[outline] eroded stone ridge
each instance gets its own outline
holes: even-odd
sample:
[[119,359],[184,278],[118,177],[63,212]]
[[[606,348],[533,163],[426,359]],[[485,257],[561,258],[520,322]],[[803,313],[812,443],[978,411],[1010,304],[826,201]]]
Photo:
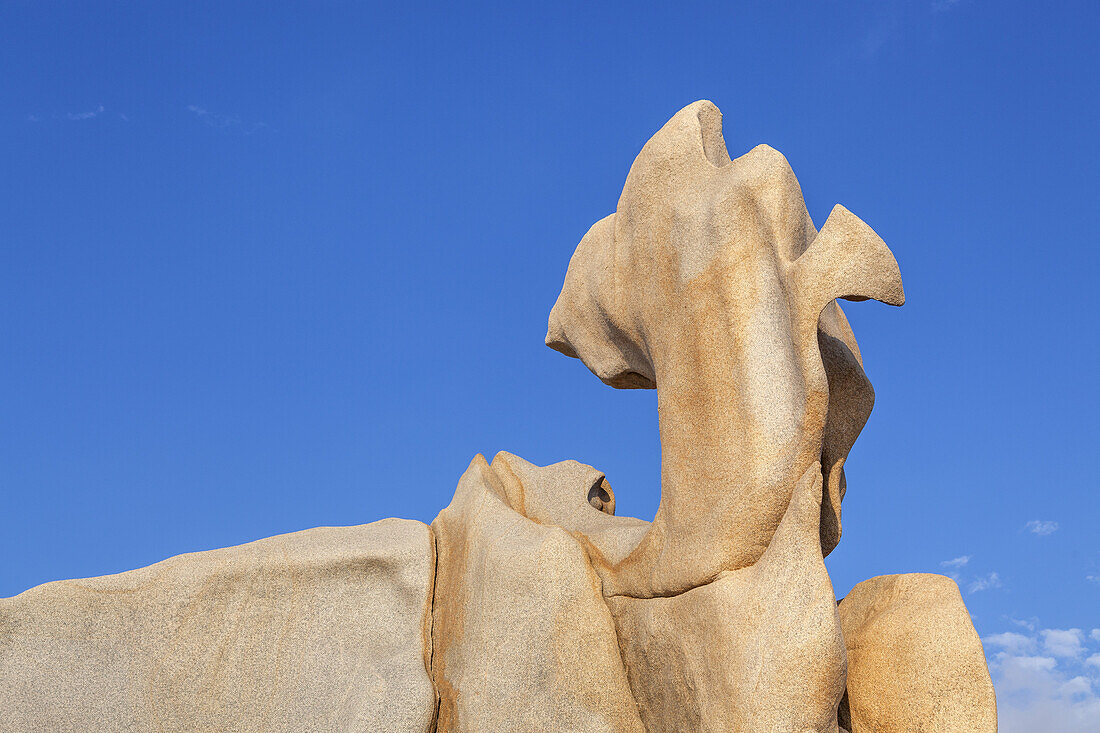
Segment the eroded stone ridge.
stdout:
[[859,584],[838,604],[822,558],[840,541],[845,461],[875,402],[856,341],[836,298],[904,303],[899,267],[883,241],[857,216],[837,205],[818,232],[808,215],[797,179],[783,156],[765,145],[730,159],[716,106],[703,100],[681,110],[645,145],[631,168],[615,212],[593,225],[576,249],[549,321],[546,344],[584,364],[613,388],[656,388],[662,453],[662,501],[653,522],[615,516],[615,493],[602,472],[571,460],[541,468],[509,453],[473,458],[449,506],[429,525],[395,519],[357,527],[307,530],[233,548],[183,556],[117,576],[47,584],[0,602],[0,731],[485,731],[891,733],[996,731],[996,703],[981,645],[953,580],[927,574],[884,576]]

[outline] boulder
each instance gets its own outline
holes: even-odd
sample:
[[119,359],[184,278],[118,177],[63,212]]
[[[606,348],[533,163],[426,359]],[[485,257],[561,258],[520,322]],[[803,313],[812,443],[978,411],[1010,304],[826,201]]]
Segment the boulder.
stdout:
[[983,649],[955,582],[944,576],[932,574],[905,574],[874,577],[855,586],[838,607],[848,658],[847,694],[840,710],[840,723],[854,733],[994,733],[997,729],[996,700]]
[[0,602],[0,730],[24,733],[194,731],[274,732],[289,731],[425,732],[432,730],[436,699],[428,672],[431,644],[429,629],[435,553],[430,529],[421,522],[391,519],[360,526],[310,529],[233,547],[178,556],[144,568],[99,578],[52,582]]

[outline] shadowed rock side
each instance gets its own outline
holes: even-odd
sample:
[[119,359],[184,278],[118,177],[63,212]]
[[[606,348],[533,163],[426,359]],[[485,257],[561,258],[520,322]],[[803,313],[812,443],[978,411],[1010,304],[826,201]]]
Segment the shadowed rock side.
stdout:
[[852,733],[966,733],[997,730],[996,698],[981,645],[954,581],[944,576],[929,574],[905,574],[876,577],[858,584],[839,604],[839,613],[849,661],[847,692],[841,711],[841,724]]
[[[538,524],[512,508],[522,506],[523,485],[512,479],[507,486],[479,454],[461,479],[453,501],[431,524],[436,536],[438,558],[434,605],[432,670],[440,700],[438,731],[493,732],[554,730],[583,732],[644,731],[628,686],[610,613],[602,598],[599,579],[590,566],[580,543],[563,528]],[[607,516],[586,503],[588,485],[575,484],[576,501],[593,514]]]
[[389,519],[356,527],[312,529],[224,549],[178,556],[142,569],[98,578],[50,583],[0,601],[0,730],[14,733],[220,731],[267,733],[278,731],[431,731],[435,697],[427,667],[434,552],[430,530],[421,522]]
[[646,597],[673,595],[714,580],[720,573],[750,566],[763,554],[790,501],[794,486],[809,467],[824,460],[824,500],[820,542],[827,554],[839,538],[844,459],[868,416],[874,400],[850,329],[834,299],[875,299],[899,306],[904,300],[899,270],[888,248],[866,224],[838,205],[818,233],[808,215],[797,180],[783,155],[763,144],[732,161],[726,152],[718,108],[703,100],[683,109],[646,143],[631,168],[614,214],[596,223],[580,243],[569,264],[563,289],[550,315],[546,344],[581,361],[606,383],[619,388],[657,388],[662,460],[662,501],[650,530],[629,556],[609,569],[597,568],[610,594]]

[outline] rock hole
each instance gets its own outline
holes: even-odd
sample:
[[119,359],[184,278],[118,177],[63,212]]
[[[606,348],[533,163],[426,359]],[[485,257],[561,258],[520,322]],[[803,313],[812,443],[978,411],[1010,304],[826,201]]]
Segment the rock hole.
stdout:
[[605,477],[600,477],[592,486],[588,492],[588,503],[596,509],[610,515],[614,515],[614,496],[610,486]]

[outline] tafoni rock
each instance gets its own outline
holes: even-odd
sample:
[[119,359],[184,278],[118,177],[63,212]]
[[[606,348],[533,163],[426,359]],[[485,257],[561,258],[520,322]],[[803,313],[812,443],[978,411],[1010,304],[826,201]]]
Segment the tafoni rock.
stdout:
[[656,389],[662,456],[662,498],[653,522],[615,516],[615,494],[602,472],[571,460],[541,468],[508,453],[473,459],[449,504],[431,524],[393,519],[356,527],[314,529],[221,550],[185,555],[116,576],[46,584],[0,602],[0,731],[462,731],[885,733],[996,731],[996,704],[983,650],[953,580],[921,574],[872,578],[838,602],[823,560],[840,541],[845,459],[871,413],[874,397],[856,341],[837,299],[904,303],[900,271],[888,247],[864,222],[838,204],[818,231],[809,216],[796,177],[782,154],[764,145],[730,160],[716,106],[703,100],[683,109],[647,142],[633,163],[614,213],[595,223],[577,246],[549,320],[546,345],[580,361],[611,387]]

